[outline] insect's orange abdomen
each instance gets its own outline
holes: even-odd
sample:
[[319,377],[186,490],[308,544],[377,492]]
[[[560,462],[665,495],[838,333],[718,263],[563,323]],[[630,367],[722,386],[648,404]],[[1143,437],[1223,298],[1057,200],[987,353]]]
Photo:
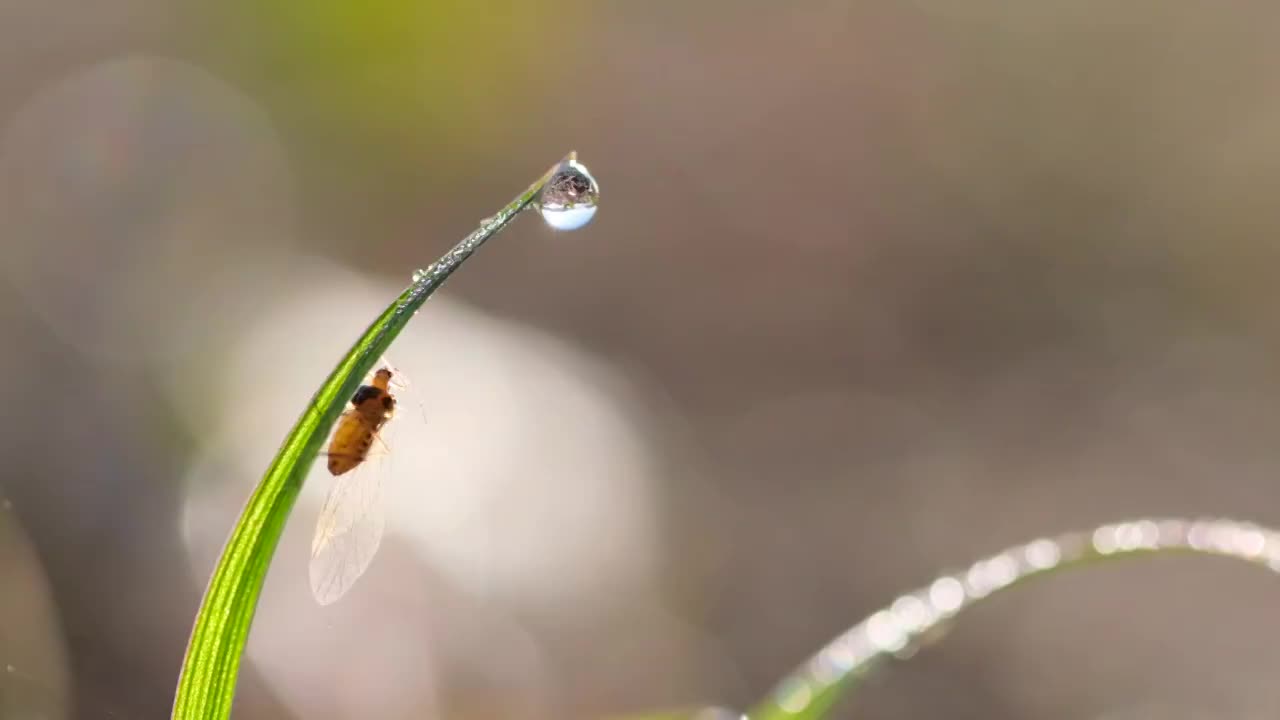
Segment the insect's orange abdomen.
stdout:
[[366,459],[375,431],[374,427],[358,412],[351,412],[343,417],[335,431],[329,447],[328,458],[328,470],[335,476],[343,474],[355,468]]

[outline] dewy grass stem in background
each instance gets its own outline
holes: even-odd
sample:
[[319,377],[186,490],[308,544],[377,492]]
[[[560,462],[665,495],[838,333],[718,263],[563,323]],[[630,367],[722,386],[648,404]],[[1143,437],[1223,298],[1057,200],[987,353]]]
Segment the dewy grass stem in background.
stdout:
[[909,657],[919,644],[943,630],[956,614],[990,595],[1032,579],[1106,560],[1165,554],[1188,553],[1237,558],[1280,573],[1280,532],[1250,524],[1224,520],[1145,519],[1097,527],[1091,532],[1072,533],[1053,538],[1041,538],[978,561],[964,571],[940,577],[926,587],[904,595],[839,636],[779,684],[769,697],[747,716],[752,720],[813,720],[826,717],[834,705],[852,697],[863,679],[886,660]]
[[413,283],[376,318],[323,383],[283,443],[236,523],[213,573],[195,621],[177,687],[172,718],[186,720],[221,720],[230,717],[240,662],[265,576],[285,523],[322,444],[361,381],[427,299],[473,252],[528,208],[535,207],[551,227],[566,230],[584,226],[595,213],[600,189],[572,152],[432,265],[413,274]]

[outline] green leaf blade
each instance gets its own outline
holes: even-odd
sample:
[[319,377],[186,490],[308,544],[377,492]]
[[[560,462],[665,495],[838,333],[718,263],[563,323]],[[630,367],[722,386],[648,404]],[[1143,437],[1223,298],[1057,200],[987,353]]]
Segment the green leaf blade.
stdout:
[[230,717],[241,659],[266,574],[284,528],[305,479],[328,434],[359,385],[430,295],[484,242],[501,231],[536,200],[542,188],[558,169],[577,158],[571,153],[428,268],[415,274],[413,283],[372,322],[323,383],[287,437],[247,503],[231,533],[213,573],[195,621],[175,696],[172,717],[176,720],[223,720]]

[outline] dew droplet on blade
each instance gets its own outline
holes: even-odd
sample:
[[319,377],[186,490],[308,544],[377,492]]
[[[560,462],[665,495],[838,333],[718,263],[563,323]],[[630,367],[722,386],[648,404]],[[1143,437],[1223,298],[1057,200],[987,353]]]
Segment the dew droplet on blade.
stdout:
[[586,167],[571,158],[560,165],[540,192],[535,204],[544,221],[554,229],[567,231],[581,228],[592,220],[598,208],[599,192],[598,184]]

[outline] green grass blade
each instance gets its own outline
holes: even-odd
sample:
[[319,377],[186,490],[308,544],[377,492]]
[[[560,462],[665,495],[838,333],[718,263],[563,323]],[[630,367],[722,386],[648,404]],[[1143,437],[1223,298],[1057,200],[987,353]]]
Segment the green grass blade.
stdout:
[[723,707],[711,706],[691,707],[658,711],[638,715],[610,716],[603,720],[739,720],[740,715]]
[[413,283],[375,319],[321,386],[287,437],[256,488],[233,529],[209,583],[195,621],[177,687],[172,718],[184,720],[222,720],[230,716],[240,662],[267,569],[287,519],[314,460],[345,405],[363,379],[426,300],[483,243],[507,226],[519,213],[529,207],[555,172],[576,156],[570,154],[428,268],[415,274]]
[[853,697],[868,674],[887,660],[908,656],[923,643],[937,637],[953,620],[956,614],[988,597],[1031,580],[1109,560],[1161,554],[1187,553],[1237,558],[1280,573],[1280,532],[1250,524],[1224,520],[1146,519],[1098,527],[1090,532],[1069,533],[1055,539],[1043,538],[1007,550],[973,564],[963,572],[942,576],[926,587],[902,596],[835,639],[775,687],[769,697],[749,713],[750,720],[816,720],[827,716],[832,707]]

